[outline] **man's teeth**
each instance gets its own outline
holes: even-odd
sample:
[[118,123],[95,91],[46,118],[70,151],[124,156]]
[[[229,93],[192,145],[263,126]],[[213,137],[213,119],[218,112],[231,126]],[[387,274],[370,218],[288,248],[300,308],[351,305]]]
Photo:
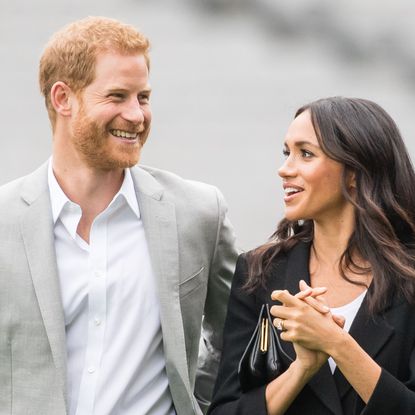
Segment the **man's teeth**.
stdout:
[[301,190],[299,189],[288,187],[284,189],[285,193],[289,195],[290,194],[292,194],[300,192]]
[[133,139],[137,138],[138,134],[136,133],[131,133],[126,131],[120,130],[116,129],[118,130],[111,130],[111,134],[117,137],[125,138],[129,139]]

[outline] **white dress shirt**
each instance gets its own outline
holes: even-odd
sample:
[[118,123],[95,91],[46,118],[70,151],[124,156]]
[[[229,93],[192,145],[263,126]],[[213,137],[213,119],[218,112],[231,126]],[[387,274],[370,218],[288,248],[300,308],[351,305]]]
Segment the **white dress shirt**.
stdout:
[[165,367],[157,290],[138,204],[130,171],[126,169],[122,187],[105,210],[96,217],[91,227],[89,245],[77,233],[77,227],[82,214],[80,206],[69,200],[60,187],[52,171],[52,162],[50,162],[48,178],[54,225],[55,245],[66,329],[69,415],[171,415],[175,413],[169,388]]

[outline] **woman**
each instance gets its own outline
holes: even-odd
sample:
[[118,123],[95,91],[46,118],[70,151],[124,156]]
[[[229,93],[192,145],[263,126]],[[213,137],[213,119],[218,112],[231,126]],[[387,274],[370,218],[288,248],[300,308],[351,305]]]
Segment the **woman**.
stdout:
[[[224,332],[223,352],[210,415],[293,414],[297,415],[342,414],[405,415],[415,413],[415,176],[409,156],[395,123],[377,104],[366,100],[336,97],[318,100],[298,110],[285,138],[284,146],[285,162],[279,170],[285,193],[285,216],[270,242],[239,258],[233,283]],[[269,303],[284,351],[293,359],[292,363],[286,359],[287,370],[269,383],[243,393],[239,385],[238,364],[256,325],[262,303]],[[326,287],[325,306],[314,297],[321,293],[317,287]],[[345,319],[342,324],[336,314],[344,315]],[[292,295],[300,290],[306,294]]]

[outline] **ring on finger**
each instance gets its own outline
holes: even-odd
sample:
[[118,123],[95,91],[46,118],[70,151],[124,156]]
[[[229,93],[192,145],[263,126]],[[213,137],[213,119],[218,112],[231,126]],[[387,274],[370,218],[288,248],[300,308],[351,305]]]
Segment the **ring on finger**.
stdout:
[[278,319],[276,323],[276,328],[281,331],[285,331],[284,322],[284,320],[280,319]]

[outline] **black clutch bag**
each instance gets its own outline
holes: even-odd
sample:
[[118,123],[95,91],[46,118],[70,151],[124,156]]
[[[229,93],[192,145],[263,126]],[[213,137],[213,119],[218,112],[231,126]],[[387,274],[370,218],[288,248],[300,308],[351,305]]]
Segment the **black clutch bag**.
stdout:
[[286,370],[281,360],[282,354],[288,361],[292,362],[291,357],[286,354],[282,348],[271,317],[268,304],[263,304],[260,311],[257,325],[239,363],[238,372],[241,388],[243,392],[250,390],[268,383],[277,377]]

